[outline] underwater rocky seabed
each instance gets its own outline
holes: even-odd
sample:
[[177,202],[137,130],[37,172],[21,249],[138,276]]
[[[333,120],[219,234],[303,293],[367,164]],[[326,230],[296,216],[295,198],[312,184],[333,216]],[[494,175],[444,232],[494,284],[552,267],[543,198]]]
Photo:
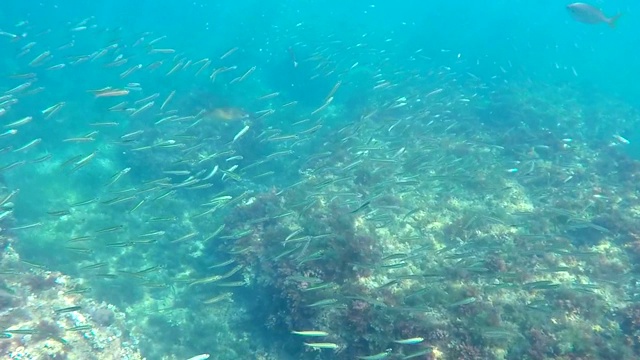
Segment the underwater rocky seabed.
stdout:
[[81,295],[83,286],[82,281],[54,271],[49,271],[21,261],[12,244],[15,240],[11,235],[3,234],[0,238],[3,250],[0,260],[0,272],[2,279],[0,286],[0,326],[4,330],[0,344],[0,353],[3,359],[143,359],[138,349],[138,341],[131,335],[125,315],[113,306]]
[[[286,186],[258,187],[244,179],[257,179],[267,168],[284,168],[292,163],[275,157],[267,166],[242,169],[225,192],[211,200],[210,239],[178,239],[165,248],[141,252],[138,246],[100,252],[84,263],[81,249],[45,240],[55,227],[3,231],[1,315],[3,329],[31,329],[28,334],[12,333],[0,341],[2,352],[40,359],[140,358],[135,346],[149,359],[182,359],[207,351],[215,359],[411,359],[632,359],[640,357],[640,307],[636,277],[640,250],[640,204],[637,189],[640,164],[624,155],[624,145],[613,137],[638,127],[638,113],[621,104],[602,99],[586,107],[575,90],[559,87],[515,88],[511,86],[487,96],[481,110],[464,102],[436,104],[398,124],[393,109],[328,131],[316,145],[317,152],[294,161],[301,180]],[[18,260],[22,250],[33,257],[36,248],[71,261],[70,276]],[[166,206],[185,220],[204,211],[188,197],[172,197]],[[95,204],[80,208],[86,223],[109,224],[107,212],[94,211]],[[313,339],[290,334],[296,330],[319,330],[329,335]],[[175,234],[188,234],[192,225],[186,220],[172,223]],[[145,155],[146,166],[167,161],[166,157]],[[329,343],[337,349],[313,349],[303,343]],[[419,344],[397,344],[394,340],[423,337]],[[115,271],[134,264],[139,272]],[[13,228],[11,218],[4,218],[1,227]],[[438,122],[429,114],[446,114]],[[57,311],[73,306],[82,307],[73,311]],[[23,236],[33,240],[19,244]]]

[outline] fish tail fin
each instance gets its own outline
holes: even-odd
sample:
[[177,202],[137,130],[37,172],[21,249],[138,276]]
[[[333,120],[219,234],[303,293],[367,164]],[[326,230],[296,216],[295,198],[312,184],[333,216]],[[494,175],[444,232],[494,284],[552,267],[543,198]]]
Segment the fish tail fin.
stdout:
[[618,14],[610,18],[607,23],[611,28],[615,28],[617,20],[621,17],[622,13],[618,13]]

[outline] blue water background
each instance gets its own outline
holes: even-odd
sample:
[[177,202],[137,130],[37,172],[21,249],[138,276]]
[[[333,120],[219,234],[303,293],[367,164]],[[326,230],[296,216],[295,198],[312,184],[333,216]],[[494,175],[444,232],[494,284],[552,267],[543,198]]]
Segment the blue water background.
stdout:
[[[167,44],[171,44],[195,58],[217,54],[235,46],[243,48],[246,62],[277,70],[279,64],[288,61],[287,47],[298,42],[310,48],[331,38],[353,44],[365,41],[377,50],[392,49],[398,62],[394,64],[400,69],[408,66],[403,56],[422,48],[427,56],[438,58],[441,49],[450,50],[467,61],[468,71],[487,78],[497,75],[505,79],[564,82],[579,84],[589,91],[600,91],[624,98],[631,102],[636,101],[640,85],[630,79],[640,78],[640,68],[636,64],[636,54],[640,38],[639,24],[640,4],[629,2],[598,1],[593,4],[602,8],[610,16],[619,12],[624,13],[615,31],[604,25],[591,26],[576,22],[569,15],[563,1],[441,1],[437,2],[407,1],[401,3],[384,1],[238,1],[232,2],[123,1],[95,2],[73,1],[58,2],[44,1],[38,3],[10,1],[3,5],[0,21],[4,28],[21,20],[27,20],[41,27],[54,27],[95,15],[97,24],[106,27],[122,27],[121,36],[134,38],[145,31],[168,36]],[[451,65],[451,57],[443,56],[442,65]],[[499,67],[508,71],[502,74]]]

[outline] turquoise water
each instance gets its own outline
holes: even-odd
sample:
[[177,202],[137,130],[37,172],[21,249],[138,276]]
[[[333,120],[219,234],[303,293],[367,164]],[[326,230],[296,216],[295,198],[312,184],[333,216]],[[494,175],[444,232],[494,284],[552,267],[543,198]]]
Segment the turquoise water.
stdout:
[[[0,355],[18,359],[15,347],[43,348],[46,340],[65,345],[68,358],[130,358],[103,350],[84,354],[87,339],[117,330],[121,346],[150,359],[187,359],[201,353],[219,359],[631,359],[639,357],[640,308],[637,304],[636,265],[640,256],[637,191],[639,70],[633,53],[640,41],[638,4],[592,3],[608,16],[622,14],[615,27],[577,22],[558,1],[425,2],[245,1],[230,3],[137,1],[8,3],[0,12],[0,169],[3,242],[8,244],[4,261],[0,326],[5,329]],[[82,303],[81,309],[56,319],[51,310]],[[109,307],[119,321],[103,321],[97,310]],[[33,279],[60,276],[49,289]],[[68,329],[89,324],[92,330]],[[67,293],[82,288],[80,296]]]

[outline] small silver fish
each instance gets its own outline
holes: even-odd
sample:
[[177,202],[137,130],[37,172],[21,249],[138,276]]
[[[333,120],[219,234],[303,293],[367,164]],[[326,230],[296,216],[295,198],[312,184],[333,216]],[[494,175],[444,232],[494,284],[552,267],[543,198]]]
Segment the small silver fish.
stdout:
[[205,354],[198,355],[190,358],[186,360],[204,360],[209,358],[210,356],[210,355],[205,353]]
[[621,13],[611,17],[607,17],[601,10],[591,5],[585,3],[578,2],[567,5],[567,9],[575,20],[585,23],[590,24],[607,23],[611,28],[615,27],[615,24],[621,15]]

